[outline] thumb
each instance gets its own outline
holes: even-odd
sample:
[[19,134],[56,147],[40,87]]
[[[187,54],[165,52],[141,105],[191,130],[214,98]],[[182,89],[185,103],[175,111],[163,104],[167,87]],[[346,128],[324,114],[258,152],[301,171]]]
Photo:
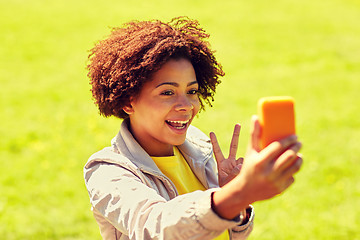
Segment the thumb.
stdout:
[[260,138],[261,134],[261,128],[258,117],[259,116],[253,115],[251,119],[252,126],[251,124],[250,141],[248,147],[248,152],[253,151],[260,152],[261,150]]

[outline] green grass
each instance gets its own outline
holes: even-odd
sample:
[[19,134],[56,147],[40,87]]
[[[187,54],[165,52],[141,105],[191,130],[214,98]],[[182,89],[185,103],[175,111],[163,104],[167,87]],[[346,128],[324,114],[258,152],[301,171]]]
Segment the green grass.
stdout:
[[186,15],[199,20],[201,24],[211,35],[210,41],[226,73],[218,90],[214,106],[201,113],[194,124],[205,132],[216,131],[223,147],[227,149],[234,124],[239,121],[242,125],[240,154],[244,154],[249,136],[250,116],[256,113],[256,102],[259,97],[270,95],[291,95],[296,99],[297,129],[303,144],[304,165],[293,186],[282,195],[271,200],[256,203],[256,225],[250,239],[360,239],[360,149],[358,145],[360,134],[359,92],[360,88],[360,3],[354,0],[304,1],[212,1],[180,1],[172,3],[165,1],[44,1],[0,0],[0,84],[0,111],[1,121],[0,156],[2,165],[0,177],[0,235],[2,239],[100,239],[98,228],[91,214],[87,193],[83,183],[82,168],[88,157],[94,152],[109,144],[110,140],[116,133],[121,122],[113,118],[105,119],[99,116],[92,102],[85,67],[88,51],[95,42],[108,34],[110,26],[117,26],[129,20],[158,18],[169,21],[173,16]]

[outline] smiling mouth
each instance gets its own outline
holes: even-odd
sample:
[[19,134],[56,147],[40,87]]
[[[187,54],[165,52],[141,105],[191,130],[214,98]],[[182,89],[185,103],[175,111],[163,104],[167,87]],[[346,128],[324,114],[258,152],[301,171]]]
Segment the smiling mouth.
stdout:
[[166,120],[166,123],[172,127],[179,130],[186,128],[189,122],[189,120],[185,121],[174,121]]

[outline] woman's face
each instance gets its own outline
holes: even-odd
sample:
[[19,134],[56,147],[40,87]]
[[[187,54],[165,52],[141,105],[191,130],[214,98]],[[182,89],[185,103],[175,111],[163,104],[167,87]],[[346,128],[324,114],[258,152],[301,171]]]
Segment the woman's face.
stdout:
[[185,141],[187,129],[200,108],[200,103],[198,97],[198,85],[194,68],[189,60],[185,59],[171,59],[160,68],[152,77],[151,81],[144,84],[138,97],[130,102],[130,106],[124,108],[124,111],[128,113],[130,117],[130,129],[135,138],[150,156],[168,156],[173,154],[173,145],[181,145]]

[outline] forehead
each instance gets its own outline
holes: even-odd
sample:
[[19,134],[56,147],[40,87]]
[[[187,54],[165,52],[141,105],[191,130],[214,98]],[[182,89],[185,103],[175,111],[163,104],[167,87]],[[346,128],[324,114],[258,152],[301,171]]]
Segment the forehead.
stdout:
[[193,66],[189,60],[182,58],[178,59],[171,59],[164,64],[163,65],[159,70],[152,75],[150,83],[155,84],[153,85],[159,84],[165,81],[166,82],[176,82],[180,83],[182,82],[186,83],[196,81],[196,75]]

